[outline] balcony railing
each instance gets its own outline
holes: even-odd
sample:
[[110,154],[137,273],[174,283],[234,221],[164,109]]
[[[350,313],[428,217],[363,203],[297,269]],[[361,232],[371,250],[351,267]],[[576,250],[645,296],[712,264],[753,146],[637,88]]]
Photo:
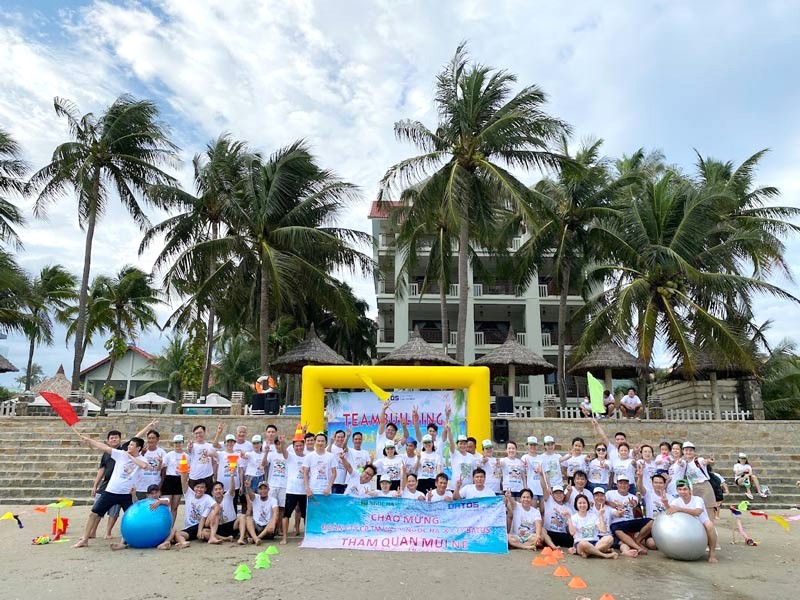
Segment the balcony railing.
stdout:
[[555,384],[545,384],[544,389],[545,387],[545,393],[544,391],[545,396],[554,396],[556,395]]
[[394,328],[379,328],[378,333],[378,339],[379,343],[393,343],[395,338],[394,333]]
[[455,331],[450,331],[449,334],[450,339],[449,344],[449,345],[453,346],[457,345],[458,339],[457,332]]
[[542,332],[541,336],[542,344],[543,347],[547,347],[552,345],[551,340],[551,336],[550,332]]
[[516,341],[520,344],[524,346],[527,345],[527,337],[525,332],[517,332],[516,335]]
[[483,284],[477,283],[476,282],[473,286],[473,296],[475,297],[479,297],[483,296]]
[[409,294],[412,296],[418,296],[420,293],[420,284],[416,283],[411,283],[409,286]]
[[549,286],[546,284],[539,284],[538,286],[539,294],[540,298],[543,298],[549,296]]
[[520,248],[522,244],[522,238],[520,237],[514,237],[511,241],[509,248],[510,251],[518,251]]
[[449,285],[448,294],[450,296],[458,296],[459,292],[459,288],[458,284],[451,284]]
[[517,397],[519,398],[530,399],[529,384],[520,383],[517,384],[518,390]]
[[475,335],[475,345],[477,346],[481,346],[485,345],[485,332],[475,332],[474,337]]
[[387,233],[380,233],[379,236],[379,249],[387,249],[394,245],[395,235]]

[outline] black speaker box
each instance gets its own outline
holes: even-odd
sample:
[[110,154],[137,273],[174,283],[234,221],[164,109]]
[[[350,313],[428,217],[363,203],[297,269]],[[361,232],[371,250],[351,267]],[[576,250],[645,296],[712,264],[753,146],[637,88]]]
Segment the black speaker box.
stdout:
[[500,444],[506,444],[509,440],[509,423],[507,419],[501,418],[495,418],[493,421],[493,434],[494,442]]
[[496,396],[495,405],[496,413],[514,413],[514,401],[512,396]]

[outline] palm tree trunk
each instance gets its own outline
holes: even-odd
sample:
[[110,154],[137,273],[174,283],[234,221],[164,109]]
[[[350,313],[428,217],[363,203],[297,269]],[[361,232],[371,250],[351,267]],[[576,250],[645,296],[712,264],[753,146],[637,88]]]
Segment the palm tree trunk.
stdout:
[[456,361],[463,365],[465,360],[465,351],[467,324],[468,296],[469,285],[468,278],[468,258],[469,232],[468,211],[465,207],[464,213],[461,217],[459,232],[458,266],[459,286],[459,304],[457,328]]
[[30,338],[29,348],[29,352],[26,371],[25,386],[25,391],[29,391],[31,388],[32,375],[33,359],[35,347],[35,337],[32,335]]
[[101,389],[101,409],[99,413],[100,416],[106,416],[107,400],[104,390],[109,386],[117,360],[116,359],[116,347],[113,347],[110,354],[109,370],[105,381]]
[[569,289],[570,275],[571,269],[569,263],[562,265],[558,319],[558,360],[557,371],[558,389],[561,407],[566,407],[567,403],[565,379],[566,375],[565,370],[565,352],[566,332],[567,310],[567,298]]
[[[96,204],[94,199],[89,213],[86,232],[83,270],[79,295],[79,309],[76,323],[73,365],[71,380],[71,389],[77,391],[80,387],[80,377],[81,365],[84,354],[85,345],[84,340],[87,319],[88,291],[93,239],[96,223]],[[99,192],[99,178],[93,184],[93,192],[96,196]]]
[[[213,354],[213,343],[215,320],[215,310],[212,302],[209,307],[209,313],[207,329],[206,350],[206,355],[202,381],[201,386],[201,395],[206,396],[208,391]],[[215,221],[212,225],[212,239],[215,241],[218,237],[219,224]],[[216,263],[213,253],[210,259],[212,270]]]
[[439,283],[440,288],[439,292],[440,300],[440,312],[441,326],[442,344],[443,352],[447,355],[449,340],[449,330],[447,316],[447,310],[446,281],[443,277]]
[[261,289],[260,300],[259,323],[260,353],[260,362],[261,374],[269,374],[269,357],[268,353],[269,347],[270,318],[269,311],[269,271],[265,261],[262,260],[261,271]]

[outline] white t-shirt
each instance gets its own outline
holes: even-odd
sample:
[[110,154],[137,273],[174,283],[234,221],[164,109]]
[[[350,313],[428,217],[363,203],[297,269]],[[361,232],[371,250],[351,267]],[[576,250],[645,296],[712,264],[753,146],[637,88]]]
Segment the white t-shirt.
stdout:
[[406,487],[401,493],[401,498],[413,500],[425,500],[425,495],[421,492],[417,491],[413,493],[409,491]]
[[505,457],[500,460],[502,471],[502,486],[504,491],[519,492],[523,489],[524,484],[523,479],[523,474],[525,470],[525,465],[520,458],[512,458]]
[[420,462],[418,472],[418,479],[435,479],[436,475],[443,469],[443,461],[441,455],[436,452],[426,452],[422,451],[420,454]]
[[623,459],[617,458],[612,460],[612,468],[616,482],[621,475],[627,476],[630,483],[634,484],[636,472],[633,459],[631,458]]
[[702,524],[710,520],[707,513],[703,499],[698,496],[692,496],[689,503],[684,503],[680,497],[670,500],[670,506],[688,509],[702,509],[702,513],[696,517]]
[[468,484],[460,488],[460,498],[464,499],[468,499],[484,497],[494,497],[495,493],[491,489],[486,486],[484,486],[483,490],[478,490],[474,484]]
[[[336,468],[336,477],[333,484],[344,485],[347,483],[347,477],[348,473],[339,458],[345,449],[334,444],[331,447],[330,452],[334,459],[334,463]],[[350,456],[349,451],[345,458],[349,460]]]
[[[376,455],[381,456],[385,447],[386,442],[391,441],[395,441],[394,437],[390,438],[385,434],[376,434]],[[400,446],[397,443],[396,446]]]
[[593,499],[591,491],[586,488],[582,490],[577,490],[575,487],[571,488],[569,497],[566,498],[566,503],[569,509],[571,514],[576,514],[578,511],[575,509],[574,504],[576,498],[581,495],[585,497],[591,507],[593,503]]
[[543,492],[541,483],[540,476],[536,471],[536,467],[541,464],[541,455],[536,455],[524,454],[521,459],[526,469],[526,476],[528,488],[532,490],[533,494],[537,496],[542,496]]
[[644,461],[644,459],[640,459],[638,464],[642,465],[642,484],[645,490],[653,491],[652,477],[656,474],[658,467],[655,460],[650,461],[649,463]]
[[588,469],[588,478],[590,483],[603,485],[605,487],[607,486],[609,481],[611,470],[608,460],[602,460],[595,458],[590,461]]
[[679,460],[671,464],[668,470],[669,480],[667,487],[667,493],[668,497],[673,498],[679,497],[678,496],[676,485],[677,480],[683,478],[686,467],[685,461],[682,459]]
[[333,475],[332,471],[336,468],[337,461],[330,452],[325,452],[322,454],[314,452],[305,456],[303,463],[303,468],[308,470],[309,487],[314,494],[322,494],[326,492],[331,482]]
[[214,474],[213,470],[212,457],[217,457],[217,451],[211,443],[206,442],[201,444],[197,443],[193,443],[191,450],[188,454],[189,465],[190,467],[189,478],[194,480],[203,479],[210,477]]
[[622,515],[617,515],[616,509],[612,508],[611,524],[634,519],[634,507],[631,503],[632,500],[637,500],[635,496],[629,493],[623,496],[616,490],[611,490],[606,493],[606,500],[608,504],[614,503],[619,504],[623,511],[624,511]]
[[405,451],[399,456],[401,457],[406,474],[411,473],[417,474],[416,463],[417,459],[417,455],[409,456]]
[[746,474],[752,474],[752,467],[749,463],[743,464],[737,462],[733,467],[734,479],[735,480],[741,477]]
[[660,496],[657,495],[653,489],[647,489],[644,496],[646,517],[650,518],[654,518],[665,512],[666,508]]
[[672,458],[670,454],[658,454],[655,457],[656,470],[668,471],[673,462]]
[[590,413],[592,412],[592,408],[591,401],[587,399],[583,399],[579,404],[579,406],[582,410]]
[[[285,460],[285,473],[286,481],[285,486],[287,494],[301,495],[305,495],[305,487],[302,467],[304,462],[305,456],[299,456],[293,453],[289,453]],[[272,470],[273,464],[270,460],[270,477],[272,477]],[[273,484],[270,483],[270,489]]]
[[355,470],[353,475],[350,480],[344,494],[357,497],[365,497],[369,496],[372,490],[371,481],[365,483],[361,483],[360,478],[360,474]]
[[185,512],[184,529],[194,526],[199,524],[202,518],[207,517],[215,504],[215,500],[207,494],[203,494],[199,499],[192,490],[184,494],[185,508]]
[[274,511],[278,506],[278,501],[274,498],[269,496],[263,500],[259,494],[256,494],[252,501],[253,507],[253,518],[254,522],[263,527],[269,524],[273,517]]
[[568,520],[570,513],[567,503],[559,505],[552,496],[549,496],[544,505],[544,513],[543,526],[548,531],[566,533],[568,532]]
[[368,451],[364,450],[357,450],[353,448],[348,449],[347,459],[354,471],[358,471],[370,462],[370,455]]
[[549,482],[551,488],[559,485],[563,486],[564,483],[560,463],[561,455],[555,453],[551,455],[545,454],[539,455],[543,473],[547,473]]
[[[234,442],[234,452],[238,453],[243,450],[245,453],[249,453],[253,452],[254,448],[253,444],[250,441],[246,440],[243,442]],[[262,448],[263,450],[263,445]]]
[[705,459],[698,457],[691,461],[686,460],[686,476],[691,486],[700,483],[708,481],[707,470]]
[[[283,456],[283,454],[276,451],[270,451],[267,457],[268,469],[268,485],[271,490],[276,489],[287,488],[287,469],[288,459]],[[300,471],[300,479],[302,483],[302,471]],[[290,457],[297,455],[289,454]],[[304,493],[302,492],[292,492],[295,493]]]
[[392,458],[384,457],[375,462],[379,476],[385,475],[389,477],[391,481],[401,481],[401,471],[403,462],[401,457],[396,455]]
[[624,406],[630,409],[635,409],[642,405],[642,402],[638,395],[630,396],[626,393],[621,399],[620,403]]
[[494,457],[483,457],[477,464],[486,471],[485,485],[488,487],[495,493],[499,493],[501,490],[502,468],[500,460]]
[[451,493],[447,491],[442,495],[439,495],[437,490],[433,489],[431,493],[430,500],[428,501],[432,502],[448,501],[452,501],[453,497]]
[[146,492],[148,487],[153,484],[160,485],[161,481],[161,469],[166,452],[159,446],[154,450],[146,450],[144,454],[140,458],[148,463],[148,469],[140,469],[137,480],[136,489],[137,492]]
[[462,455],[457,449],[451,456],[451,468],[452,476],[451,483],[454,487],[456,481],[461,477],[462,485],[472,484],[472,473],[475,467],[475,456],[467,452]]
[[568,478],[572,477],[576,471],[580,470],[586,472],[589,463],[586,455],[582,454],[577,456],[571,455],[561,464],[565,467]]
[[162,466],[166,468],[165,476],[179,476],[180,474],[177,470],[180,461],[183,454],[183,452],[177,452],[173,450],[166,453],[164,457]]
[[572,514],[571,521],[575,531],[573,538],[575,542],[584,541],[595,541],[599,539],[599,528],[598,526],[599,516],[596,512],[588,511],[586,515],[582,517],[578,512]]
[[263,477],[265,472],[263,466],[264,452],[257,452],[253,450],[247,453],[245,475],[250,478]]
[[514,508],[512,518],[511,533],[525,541],[536,533],[536,521],[541,521],[541,514],[539,510],[532,507],[526,511],[523,507],[521,503],[517,502]]
[[605,522],[605,533],[600,533],[598,529],[598,533],[601,535],[606,535],[610,534],[610,530],[611,520],[613,512],[613,508],[606,505],[602,507],[603,511],[602,516],[600,514],[600,509],[597,508],[596,504],[593,503],[591,507],[590,512],[594,514],[599,522],[600,518],[602,518]]
[[240,455],[236,454],[239,458],[232,473],[228,460],[228,456],[234,454],[223,450],[218,452],[218,457],[217,480],[223,484],[226,492],[231,489],[231,483],[238,490],[241,486],[240,471],[244,462]]
[[130,494],[131,489],[134,488],[138,478],[138,474],[141,469],[134,461],[128,452],[114,448],[110,455],[115,461],[114,469],[105,490],[106,492],[116,494]]
[[225,493],[222,498],[220,503],[221,507],[221,512],[220,523],[222,524],[237,520],[236,519],[237,515],[235,507],[234,508],[233,497],[229,493]]

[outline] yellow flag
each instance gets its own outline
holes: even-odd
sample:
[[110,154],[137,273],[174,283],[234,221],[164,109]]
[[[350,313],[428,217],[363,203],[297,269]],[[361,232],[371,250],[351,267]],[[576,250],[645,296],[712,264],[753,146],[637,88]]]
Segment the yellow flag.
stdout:
[[592,413],[597,414],[603,414],[605,411],[603,401],[603,384],[598,380],[589,372],[587,372],[587,378],[589,393],[591,404]]
[[392,395],[388,392],[387,392],[375,384],[371,378],[365,375],[359,374],[358,376],[362,381],[382,402],[386,402]]

